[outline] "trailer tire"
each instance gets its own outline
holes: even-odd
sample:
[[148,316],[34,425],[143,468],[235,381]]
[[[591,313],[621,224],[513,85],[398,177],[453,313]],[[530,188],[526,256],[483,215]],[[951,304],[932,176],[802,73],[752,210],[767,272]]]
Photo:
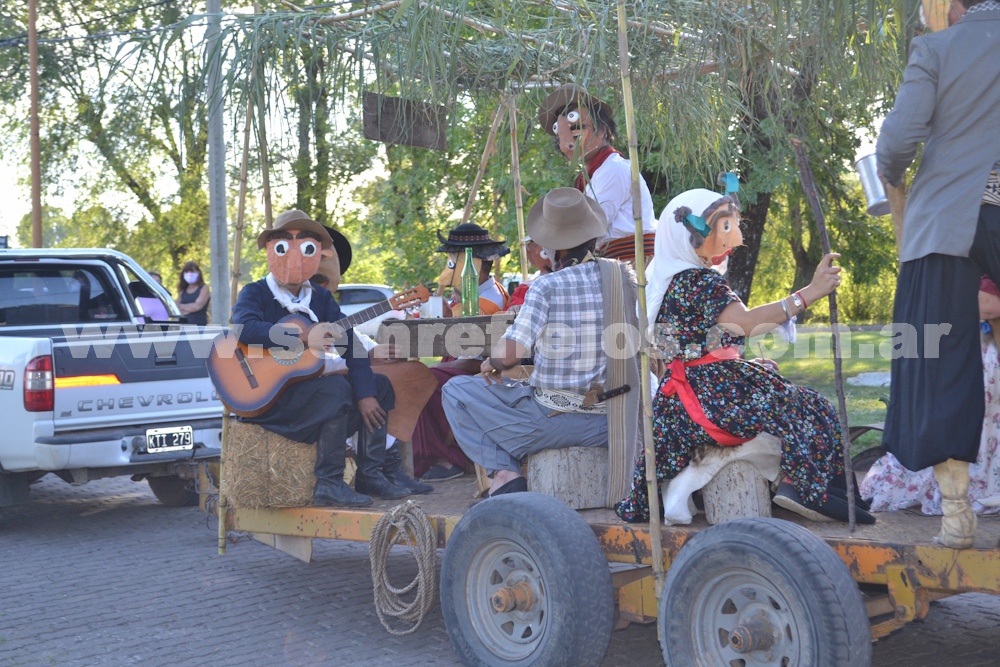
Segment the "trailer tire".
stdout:
[[192,489],[193,481],[174,475],[170,476],[149,476],[147,480],[153,493],[161,503],[170,507],[188,507],[197,505],[199,500],[198,494]]
[[447,543],[441,570],[441,603],[446,628],[453,647],[463,665],[485,667],[541,665],[547,667],[598,667],[607,651],[613,627],[614,605],[610,569],[594,533],[580,515],[560,500],[546,495],[526,492],[493,497],[478,503],[462,517]]
[[658,629],[664,662],[669,666],[724,665],[797,665],[817,667],[866,667],[871,665],[871,632],[862,596],[846,565],[827,544],[804,528],[788,521],[766,518],[754,518],[721,523],[697,534],[682,548],[668,571],[659,603]]

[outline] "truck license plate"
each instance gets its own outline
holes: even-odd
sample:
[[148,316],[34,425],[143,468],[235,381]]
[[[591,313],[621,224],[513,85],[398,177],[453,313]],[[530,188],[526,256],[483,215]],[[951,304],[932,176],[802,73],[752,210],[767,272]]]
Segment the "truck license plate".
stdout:
[[147,449],[148,453],[188,450],[193,449],[193,430],[191,426],[147,429],[146,433]]

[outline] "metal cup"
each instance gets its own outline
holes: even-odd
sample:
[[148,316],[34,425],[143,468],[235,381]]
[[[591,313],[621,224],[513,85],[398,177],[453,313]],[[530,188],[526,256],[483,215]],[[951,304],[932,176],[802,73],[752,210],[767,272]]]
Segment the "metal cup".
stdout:
[[856,161],[855,165],[867,202],[867,213],[872,216],[882,216],[890,213],[890,205],[883,186],[878,176],[876,155],[872,153],[863,157]]

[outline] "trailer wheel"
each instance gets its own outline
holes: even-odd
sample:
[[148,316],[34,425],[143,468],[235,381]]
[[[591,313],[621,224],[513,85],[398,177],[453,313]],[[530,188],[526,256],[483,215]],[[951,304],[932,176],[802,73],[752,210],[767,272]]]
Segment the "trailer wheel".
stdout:
[[174,476],[149,476],[147,480],[152,491],[160,502],[171,507],[185,507],[197,505],[199,499],[198,495],[192,488],[193,481]]
[[613,591],[608,563],[592,530],[577,512],[553,497],[535,493],[515,493],[481,501],[462,517],[447,544],[441,571],[441,602],[445,624],[453,647],[463,665],[484,667],[540,665],[548,667],[598,667],[608,648],[613,627]]
[[871,635],[866,611],[858,588],[845,564],[826,543],[801,526],[782,520],[761,518],[724,522],[699,533],[684,546],[668,570],[659,605],[658,627],[664,662],[672,666],[766,665],[781,666],[865,667],[871,665]]

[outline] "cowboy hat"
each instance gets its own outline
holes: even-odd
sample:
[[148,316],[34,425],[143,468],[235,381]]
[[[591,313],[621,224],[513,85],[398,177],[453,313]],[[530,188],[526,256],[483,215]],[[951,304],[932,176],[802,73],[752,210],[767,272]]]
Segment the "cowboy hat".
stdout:
[[263,230],[258,236],[257,243],[259,249],[263,249],[274,233],[283,230],[295,229],[314,233],[321,242],[322,248],[327,249],[333,245],[333,240],[323,225],[312,220],[307,214],[300,210],[293,209],[283,213],[276,218],[272,228]]
[[574,188],[564,187],[551,190],[534,204],[529,212],[526,223],[527,234],[539,245],[550,250],[564,250],[574,248],[594,239],[601,238],[607,233],[608,225],[605,213],[598,203]]
[[352,246],[346,237],[333,227],[324,225],[324,227],[331,237],[334,249],[338,257],[341,274],[344,274],[350,266],[352,259]]
[[563,84],[550,93],[539,107],[539,120],[543,130],[553,136],[557,136],[553,128],[563,110],[572,103],[596,110],[601,109],[609,116],[613,116],[613,111],[608,104],[588,94],[584,87],[576,84]]
[[490,238],[489,233],[483,228],[473,223],[463,223],[449,231],[447,239],[437,230],[437,235],[442,244],[436,251],[450,253],[461,253],[468,247],[473,248],[473,255],[481,259],[494,260],[511,252],[503,239],[499,240]]

